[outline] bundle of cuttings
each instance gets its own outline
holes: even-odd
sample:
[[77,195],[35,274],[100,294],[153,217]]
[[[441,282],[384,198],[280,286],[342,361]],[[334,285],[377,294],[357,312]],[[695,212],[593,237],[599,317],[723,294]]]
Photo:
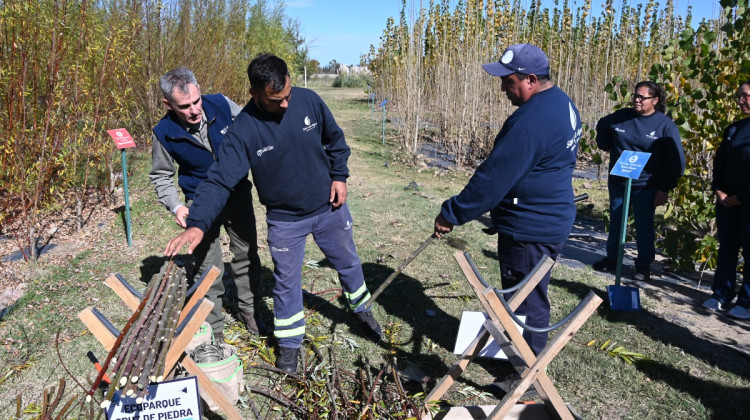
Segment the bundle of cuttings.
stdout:
[[[108,408],[116,390],[120,390],[120,396],[135,397],[137,403],[141,403],[146,395],[150,384],[163,381],[166,374],[165,369],[166,357],[178,326],[178,320],[185,301],[187,289],[186,277],[184,268],[174,268],[172,262],[163,266],[159,273],[153,276],[144,293],[141,303],[119,335],[108,357],[113,363],[111,371],[111,384],[102,403],[102,408]],[[104,369],[100,372],[100,376],[104,375],[109,363],[105,363]],[[94,386],[88,395],[93,395]]]

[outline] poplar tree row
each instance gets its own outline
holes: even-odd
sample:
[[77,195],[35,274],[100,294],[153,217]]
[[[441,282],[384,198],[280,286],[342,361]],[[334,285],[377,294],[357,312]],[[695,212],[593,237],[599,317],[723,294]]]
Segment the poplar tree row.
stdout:
[[498,60],[505,47],[517,43],[531,43],[539,46],[549,56],[553,81],[573,98],[586,122],[592,123],[597,118],[610,112],[613,104],[604,86],[618,76],[631,83],[645,78],[652,63],[661,62],[661,48],[692,24],[691,13],[683,19],[674,15],[673,0],[660,9],[655,1],[633,6],[623,0],[615,7],[614,0],[607,0],[599,17],[591,15],[591,0],[585,0],[584,5],[573,11],[568,0],[556,0],[554,9],[541,8],[541,0],[533,1],[528,9],[522,8],[520,0],[462,0],[453,8],[449,0],[431,1],[424,8],[417,8],[414,2],[403,1],[399,23],[389,19],[379,45],[372,48],[365,58],[374,74],[374,90],[379,97],[386,98],[394,104],[398,120],[399,137],[404,147],[416,153],[420,145],[418,131],[436,127],[440,145],[454,152],[463,151],[457,155],[459,166],[465,157],[485,155],[497,131],[497,124],[513,110],[499,91],[499,81],[486,75],[479,64]]
[[484,73],[480,64],[497,61],[505,48],[516,43],[532,43],[543,49],[549,57],[553,82],[570,95],[581,112],[585,131],[578,159],[599,165],[600,174],[607,156],[595,147],[593,127],[599,119],[621,106],[629,106],[631,88],[640,80],[653,80],[666,87],[668,113],[680,127],[688,168],[658,224],[659,244],[674,266],[689,269],[714,267],[717,245],[713,220],[713,197],[710,187],[711,163],[724,127],[739,117],[733,98],[740,81],[750,78],[750,32],[747,27],[750,11],[747,0],[720,0],[719,19],[694,23],[690,6],[685,17],[675,15],[673,0],[667,0],[663,7],[653,0],[641,5],[625,0],[606,0],[598,17],[591,14],[591,0],[585,0],[582,6],[572,10],[568,0],[556,0],[553,9],[541,8],[541,0],[533,0],[527,10],[519,0],[461,0],[454,8],[448,0],[432,0],[424,6],[402,0],[401,19],[388,21],[378,46],[372,46],[365,60],[374,74],[373,90],[380,99],[389,99],[389,110],[401,146],[415,154],[420,153],[425,139],[435,142],[435,147],[454,156],[458,166],[472,165],[485,158],[503,121],[514,109],[501,92],[499,80]]

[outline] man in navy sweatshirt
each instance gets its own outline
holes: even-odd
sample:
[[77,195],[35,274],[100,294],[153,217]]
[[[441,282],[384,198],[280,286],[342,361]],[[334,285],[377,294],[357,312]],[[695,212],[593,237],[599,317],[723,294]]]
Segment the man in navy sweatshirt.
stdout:
[[[501,89],[513,105],[519,107],[506,120],[495,140],[494,146],[486,160],[481,164],[462,191],[444,202],[434,224],[435,233],[439,236],[451,231],[455,225],[462,225],[489,211],[494,229],[498,232],[498,255],[503,289],[508,289],[519,283],[541,259],[547,256],[556,259],[570,233],[575,216],[574,195],[571,182],[582,128],[578,110],[567,95],[550,81],[548,59],[542,50],[530,44],[518,44],[507,47],[498,62],[483,65],[485,72],[502,79]],[[550,277],[548,273],[517,310],[517,314],[526,315],[526,323],[533,327],[543,328],[549,326],[550,306],[547,293]],[[524,338],[537,355],[544,348],[548,334],[524,331]]]
[[[194,198],[196,187],[206,176],[226,132],[241,108],[222,94],[202,95],[194,74],[188,68],[176,68],[160,77],[160,86],[164,94],[163,103],[168,111],[153,129],[152,144],[152,168],[149,175],[160,203],[172,213],[177,224],[183,228]],[[259,334],[259,328],[255,318],[255,302],[259,286],[261,271],[257,245],[256,223],[252,207],[251,184],[246,176],[235,186],[235,192],[213,225],[206,232],[203,243],[193,253],[197,276],[213,265],[222,271],[205,295],[215,304],[207,319],[212,328],[215,341],[222,342],[224,321],[221,296],[225,293],[223,279],[224,267],[220,237],[220,229],[223,225],[229,237],[229,247],[233,254],[231,266],[237,290],[239,311],[238,316],[250,333]],[[184,205],[179,196],[173,180],[175,173],[186,201]],[[174,162],[178,163],[179,169],[175,168]]]
[[206,181],[200,184],[187,221],[188,229],[170,241],[165,250],[165,255],[172,256],[187,242],[189,254],[201,240],[237,184],[250,170],[261,202],[267,209],[268,243],[274,266],[274,333],[280,348],[276,366],[288,372],[296,372],[298,353],[305,331],[301,275],[307,235],[312,234],[316,243],[337,271],[348,302],[366,336],[376,342],[382,335],[382,329],[365,305],[370,296],[353,239],[353,221],[346,202],[349,150],[343,132],[320,97],[310,90],[292,87],[286,63],[281,59],[269,54],[262,54],[253,59],[248,67],[252,98],[236,118],[218,152],[218,162],[211,167]]

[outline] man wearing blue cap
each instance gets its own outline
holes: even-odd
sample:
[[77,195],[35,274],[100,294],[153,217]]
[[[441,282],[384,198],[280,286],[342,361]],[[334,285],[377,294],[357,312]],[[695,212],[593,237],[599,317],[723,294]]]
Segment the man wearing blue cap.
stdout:
[[[498,255],[503,290],[516,286],[545,255],[556,259],[570,233],[575,216],[574,195],[571,182],[582,128],[578,110],[567,95],[550,81],[548,59],[542,50],[531,44],[518,44],[507,47],[498,62],[483,65],[484,70],[491,75],[502,78],[501,89],[513,105],[519,108],[508,117],[495,139],[494,146],[486,160],[481,164],[462,191],[444,202],[434,224],[435,233],[438,237],[451,231],[454,225],[463,225],[490,210],[493,228],[498,232]],[[528,326],[543,328],[549,326],[550,306],[547,293],[550,277],[548,273],[517,310],[517,314],[525,315]],[[546,344],[548,334],[524,331],[524,338],[536,354],[540,354]],[[511,387],[507,382],[502,388]]]

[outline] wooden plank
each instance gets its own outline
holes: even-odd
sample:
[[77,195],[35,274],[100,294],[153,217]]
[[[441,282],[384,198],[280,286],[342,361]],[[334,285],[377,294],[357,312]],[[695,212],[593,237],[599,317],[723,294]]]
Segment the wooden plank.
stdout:
[[108,286],[115,292],[131,311],[135,311],[140,303],[140,298],[134,295],[131,291],[127,289],[117,277],[116,275],[111,275],[103,282]]
[[424,401],[430,402],[441,399],[442,397],[465,370],[468,365],[476,356],[486,344],[490,336],[486,330],[482,330],[478,336],[471,343],[460,357],[458,361],[450,368],[448,372],[436,385]]
[[115,343],[117,337],[111,334],[107,327],[94,315],[92,305],[79,312],[78,316],[87,328],[108,352]]
[[[508,302],[511,309],[516,310],[529,294],[536,286],[551,268],[555,263],[548,256],[543,265],[535,272],[527,283],[516,291]],[[484,303],[481,297],[486,288],[478,278],[462,251],[457,251],[454,256],[465,277],[466,277],[476,294],[480,298],[480,302]]]
[[[422,417],[425,419],[440,420],[474,420],[487,417],[495,407],[494,405],[486,405],[482,406],[451,407],[441,412]],[[548,420],[554,418],[545,407],[543,404],[515,404],[504,420]],[[582,420],[581,416],[577,413],[573,407],[568,404],[565,404],[575,420]]]
[[[511,349],[508,354],[510,360],[511,355],[521,357],[513,357],[513,365],[523,378],[527,373],[527,369],[535,363],[536,357],[515,325],[513,320],[503,306],[493,288],[487,288],[482,285],[462,252],[456,252],[454,256],[465,275],[475,291],[496,330],[490,332],[498,343],[504,343],[503,332],[508,334]],[[558,418],[565,420],[570,420],[569,413],[564,408],[565,404],[549,378],[543,370],[533,384],[542,399],[553,413],[558,413]],[[528,282],[513,294],[507,305],[514,311],[554,265],[554,261],[549,258],[532,274]],[[526,390],[529,385],[527,385],[516,398],[512,399],[510,393],[503,398],[497,407],[501,407],[505,404],[507,408],[511,407]],[[523,364],[519,363],[522,359]]]
[[213,383],[197,365],[192,359],[183,352],[181,356],[180,362],[185,369],[191,374],[197,377],[200,388],[200,392],[210,396],[214,402],[218,405],[223,414],[230,420],[244,420],[244,419],[232,404],[230,404],[219,390],[215,387]]
[[[601,298],[591,291],[582,303],[577,313],[573,318],[544,349],[513,392],[509,392],[488,418],[493,419],[502,419],[508,414],[513,404],[507,401],[515,401],[522,396],[525,391],[539,375],[544,374],[544,369],[564,347],[602,302]],[[560,407],[555,401],[551,399],[552,404],[554,404],[554,412],[564,419],[573,419],[571,414],[564,403]],[[551,398],[550,391],[557,393],[553,385],[550,389],[544,389]],[[524,340],[520,345],[526,344]],[[525,360],[530,363],[530,358]]]
[[218,277],[221,272],[216,266],[210,266],[207,272],[204,273],[196,290],[185,305],[178,320],[178,325],[183,321],[185,316],[189,313],[199,300],[203,298],[213,283]]
[[171,369],[184,352],[186,347],[197,332],[203,322],[214,306],[214,303],[207,299],[202,299],[199,303],[196,311],[178,336],[174,337],[171,344],[165,359],[165,370],[162,374],[164,377]]
[[[524,369],[520,373],[521,377],[525,378],[538,362],[536,356],[519,331],[515,328],[515,324],[495,293],[486,293],[484,296],[490,306],[495,317],[490,316],[496,326],[501,325],[513,345],[525,363]],[[509,392],[498,405],[499,412],[503,411],[502,405],[511,406],[519,399],[532,383],[542,399],[551,412],[557,413],[561,420],[571,420],[570,414],[565,408],[565,403],[544,371],[547,363],[541,368],[534,382],[530,382],[519,392],[514,393]]]

